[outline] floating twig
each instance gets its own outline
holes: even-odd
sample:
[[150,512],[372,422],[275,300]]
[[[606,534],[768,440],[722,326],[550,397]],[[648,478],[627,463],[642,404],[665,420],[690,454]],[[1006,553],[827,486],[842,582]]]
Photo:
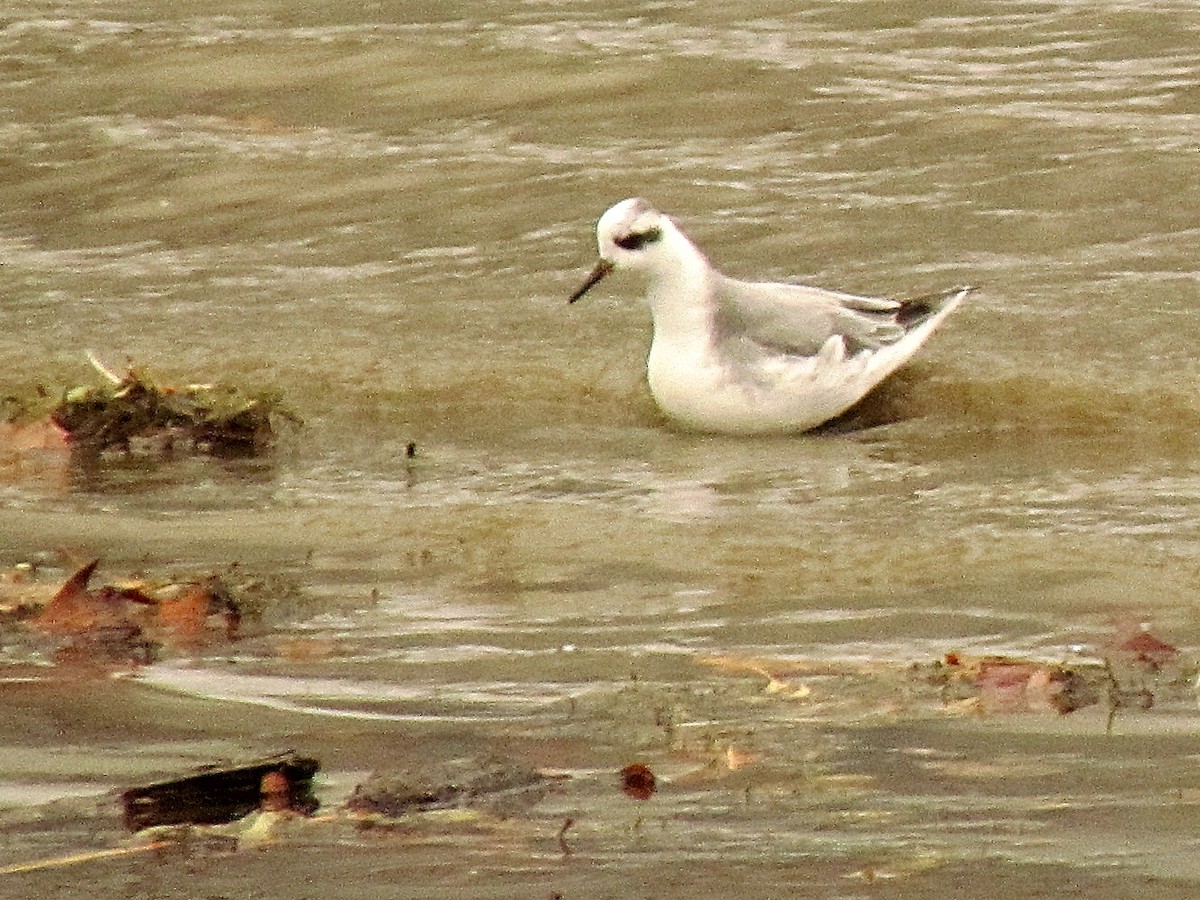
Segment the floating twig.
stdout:
[[149,852],[173,845],[174,841],[158,840],[149,843],[133,846],[91,851],[64,856],[37,860],[0,867],[0,875],[16,874],[70,866],[91,861]]

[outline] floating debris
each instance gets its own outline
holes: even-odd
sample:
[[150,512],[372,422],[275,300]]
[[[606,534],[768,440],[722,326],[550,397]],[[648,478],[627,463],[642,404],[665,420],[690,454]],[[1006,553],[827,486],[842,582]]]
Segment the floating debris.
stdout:
[[750,657],[724,656],[707,656],[699,658],[699,662],[732,674],[748,674],[760,676],[766,680],[763,689],[764,694],[791,700],[808,700],[811,696],[813,690],[804,682],[797,683],[792,679],[799,674],[815,674],[818,670],[816,666],[782,662],[777,660],[763,660]]
[[[915,666],[914,671],[921,671],[931,682],[942,689],[942,701],[949,706],[962,702],[985,714],[1051,711],[1065,715],[1099,702],[1103,692],[1099,686],[1101,672],[1098,666],[1083,667],[998,656],[971,658],[952,652],[927,668]],[[1090,678],[1083,668],[1090,668]]]
[[[1174,646],[1141,626],[1120,630],[1087,655],[1081,647],[1069,663],[998,655],[971,656],[952,651],[931,662],[915,662],[905,669],[890,663],[867,664],[798,659],[772,659],[734,656],[698,657],[697,662],[735,676],[750,675],[767,680],[761,694],[776,699],[801,700],[826,705],[856,698],[845,706],[848,715],[866,714],[863,697],[874,698],[870,714],[902,715],[929,708],[935,703],[944,711],[987,715],[1046,713],[1067,715],[1095,705],[1107,710],[1110,730],[1118,709],[1149,709],[1164,701],[1193,701],[1198,667]],[[811,684],[794,683],[799,674],[814,680]]]
[[311,791],[313,778],[321,766],[317,760],[288,752],[238,765],[207,768],[199,772],[126,790],[121,795],[124,825],[129,831],[138,831],[151,827],[182,825],[212,825],[228,823],[244,817],[257,810],[272,812],[290,811],[302,815],[311,815],[319,806]]
[[1099,702],[1099,693],[1079,672],[1065,666],[999,658],[988,658],[981,660],[973,679],[981,708],[988,712],[1035,710],[1049,710],[1065,715]]
[[1155,636],[1144,625],[1131,632],[1120,633],[1106,648],[1105,657],[1111,664],[1120,663],[1139,666],[1148,674],[1154,675],[1163,672],[1178,662],[1179,652],[1177,648]]
[[192,578],[154,581],[144,578],[106,583],[98,587],[89,586],[100,560],[93,560],[79,567],[55,591],[49,585],[36,585],[33,574],[18,579],[19,570],[13,570],[10,578],[0,580],[0,623],[54,638],[59,642],[52,658],[58,663],[136,666],[153,662],[162,647],[194,649],[201,646],[218,645],[238,639],[246,609],[256,616],[255,601],[248,598],[258,583],[253,581],[245,587],[213,573]]
[[542,798],[548,787],[548,779],[535,770],[499,757],[435,760],[426,765],[417,764],[397,770],[373,775],[368,781],[356,787],[346,803],[346,809],[366,820],[376,818],[397,819],[414,814],[439,810],[472,808],[507,818],[531,806]]
[[66,867],[99,860],[110,859],[144,853],[150,853],[170,847],[173,842],[169,840],[157,840],[136,845],[95,850],[44,859],[35,860],[10,865],[0,868],[0,875],[20,874]]
[[622,792],[636,800],[647,800],[654,794],[657,788],[657,783],[654,773],[647,765],[637,763],[625,766],[620,772],[621,788]]
[[564,821],[558,833],[557,838],[560,849],[564,856],[570,856],[573,851],[566,839],[566,834],[574,824],[574,819],[568,816]]
[[1108,708],[1108,729],[1112,727],[1116,712],[1121,709],[1150,709],[1163,700],[1176,700],[1188,697],[1196,667],[1184,661],[1177,648],[1144,629],[1133,632],[1120,632],[1102,645],[1095,659],[1082,658],[1068,665],[990,655],[972,660],[954,652],[928,666],[914,666],[914,670],[942,688],[944,703],[966,702],[985,714],[1049,710],[1065,715],[1102,702]]
[[98,832],[117,816],[127,830],[134,833],[124,846],[93,850],[18,863],[0,868],[0,875],[69,867],[82,863],[186,846],[190,852],[205,848],[227,850],[260,847],[277,839],[287,822],[312,823],[318,804],[312,793],[312,780],[319,768],[319,762],[290,751],[237,764],[215,765],[175,778],[125,790],[117,797],[106,797],[79,814],[93,817]]
[[[170,848],[182,848],[188,855],[212,851],[223,854],[291,840],[341,842],[347,837],[344,829],[410,829],[416,821],[435,829],[469,823],[472,828],[525,812],[542,797],[556,778],[496,757],[432,760],[424,770],[374,777],[356,789],[346,803],[320,815],[312,784],[321,764],[315,759],[290,751],[237,763],[222,763],[133,788],[80,806],[80,814],[94,818],[97,831],[119,824],[132,835],[123,839],[126,845],[23,862],[0,868],[0,875],[72,866],[84,862]],[[565,836],[575,820],[567,818],[557,835],[564,856],[572,853]],[[432,814],[413,819],[411,813]]]
[[253,456],[262,454],[274,444],[278,421],[301,425],[300,417],[285,407],[275,392],[250,390],[223,383],[190,384],[180,387],[161,384],[143,369],[131,367],[122,375],[111,370],[89,352],[89,362],[103,377],[101,383],[68,387],[55,399],[52,392],[41,389],[30,399],[7,398],[10,425],[20,424],[19,437],[29,439],[31,424],[46,422],[60,430],[73,453],[94,458],[108,452],[128,453],[147,449],[162,454],[184,447],[189,451],[224,456]]

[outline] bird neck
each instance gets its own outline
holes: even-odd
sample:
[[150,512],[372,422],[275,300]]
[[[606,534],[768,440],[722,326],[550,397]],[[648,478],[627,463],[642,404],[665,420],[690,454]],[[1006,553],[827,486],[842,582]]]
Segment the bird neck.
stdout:
[[706,347],[710,340],[713,309],[710,294],[713,279],[718,277],[704,255],[679,232],[672,230],[670,237],[678,252],[672,254],[673,265],[662,267],[653,274],[647,297],[654,322],[654,339],[677,346]]

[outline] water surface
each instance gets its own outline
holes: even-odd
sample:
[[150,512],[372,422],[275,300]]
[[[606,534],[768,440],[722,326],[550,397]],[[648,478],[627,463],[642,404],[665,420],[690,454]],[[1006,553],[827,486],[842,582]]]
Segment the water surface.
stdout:
[[[88,379],[87,348],[119,367],[127,357],[171,380],[250,380],[279,390],[307,423],[264,465],[200,460],[114,464],[98,474],[11,472],[0,486],[0,545],[8,564],[64,547],[121,574],[139,566],[220,567],[234,560],[296,576],[313,599],[233,655],[169,660],[143,674],[142,690],[268,707],[300,722],[369,719],[380,732],[461,733],[575,773],[581,789],[542,812],[545,835],[572,814],[597,865],[588,877],[559,869],[554,841],[526,879],[489,881],[497,896],[570,884],[592,896],[630,896],[629,886],[690,865],[689,891],[724,896],[752,870],[761,894],[855,895],[863,865],[891,866],[910,897],[964,878],[1021,892],[1077,879],[1094,896],[1126,896],[1147,877],[1195,881],[1190,845],[1195,717],[1190,705],[1123,716],[1107,738],[1102,713],[970,720],[898,708],[888,678],[850,677],[855,665],[903,667],[953,651],[1084,658],[1120,623],[1145,621],[1182,648],[1197,645],[1195,547],[1200,534],[1196,372],[1200,14],[1191,3],[978,2],[730,3],[340,3],[15,0],[0,15],[0,276],[6,325],[0,336],[5,388]],[[564,301],[594,260],[593,222],[613,201],[641,194],[671,213],[724,271],[887,295],[972,283],[979,291],[848,427],[796,438],[735,439],[679,433],[658,415],[643,384],[649,320],[634,279],[612,278],[573,308]],[[760,764],[632,809],[608,774],[635,757],[678,777],[732,747],[760,754]],[[710,655],[834,665],[805,702],[764,697],[762,681],[705,666]],[[270,640],[297,636],[336,643],[333,658],[284,661]],[[483,871],[511,869],[521,852],[468,845]],[[420,863],[445,875],[460,849]],[[253,746],[273,729],[230,734]]]

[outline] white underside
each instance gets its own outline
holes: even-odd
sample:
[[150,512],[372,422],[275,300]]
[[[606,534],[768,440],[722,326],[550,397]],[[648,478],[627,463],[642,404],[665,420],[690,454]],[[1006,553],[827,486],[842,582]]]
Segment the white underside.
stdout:
[[846,357],[842,337],[831,337],[816,355],[808,357],[768,353],[750,362],[736,363],[719,360],[710,348],[679,349],[655,337],[648,360],[648,379],[651,392],[662,411],[681,424],[693,430],[742,434],[804,431],[817,426],[848,410],[875,386],[911,358],[943,320],[961,303],[968,291],[964,290],[947,302],[942,309],[894,343]]

